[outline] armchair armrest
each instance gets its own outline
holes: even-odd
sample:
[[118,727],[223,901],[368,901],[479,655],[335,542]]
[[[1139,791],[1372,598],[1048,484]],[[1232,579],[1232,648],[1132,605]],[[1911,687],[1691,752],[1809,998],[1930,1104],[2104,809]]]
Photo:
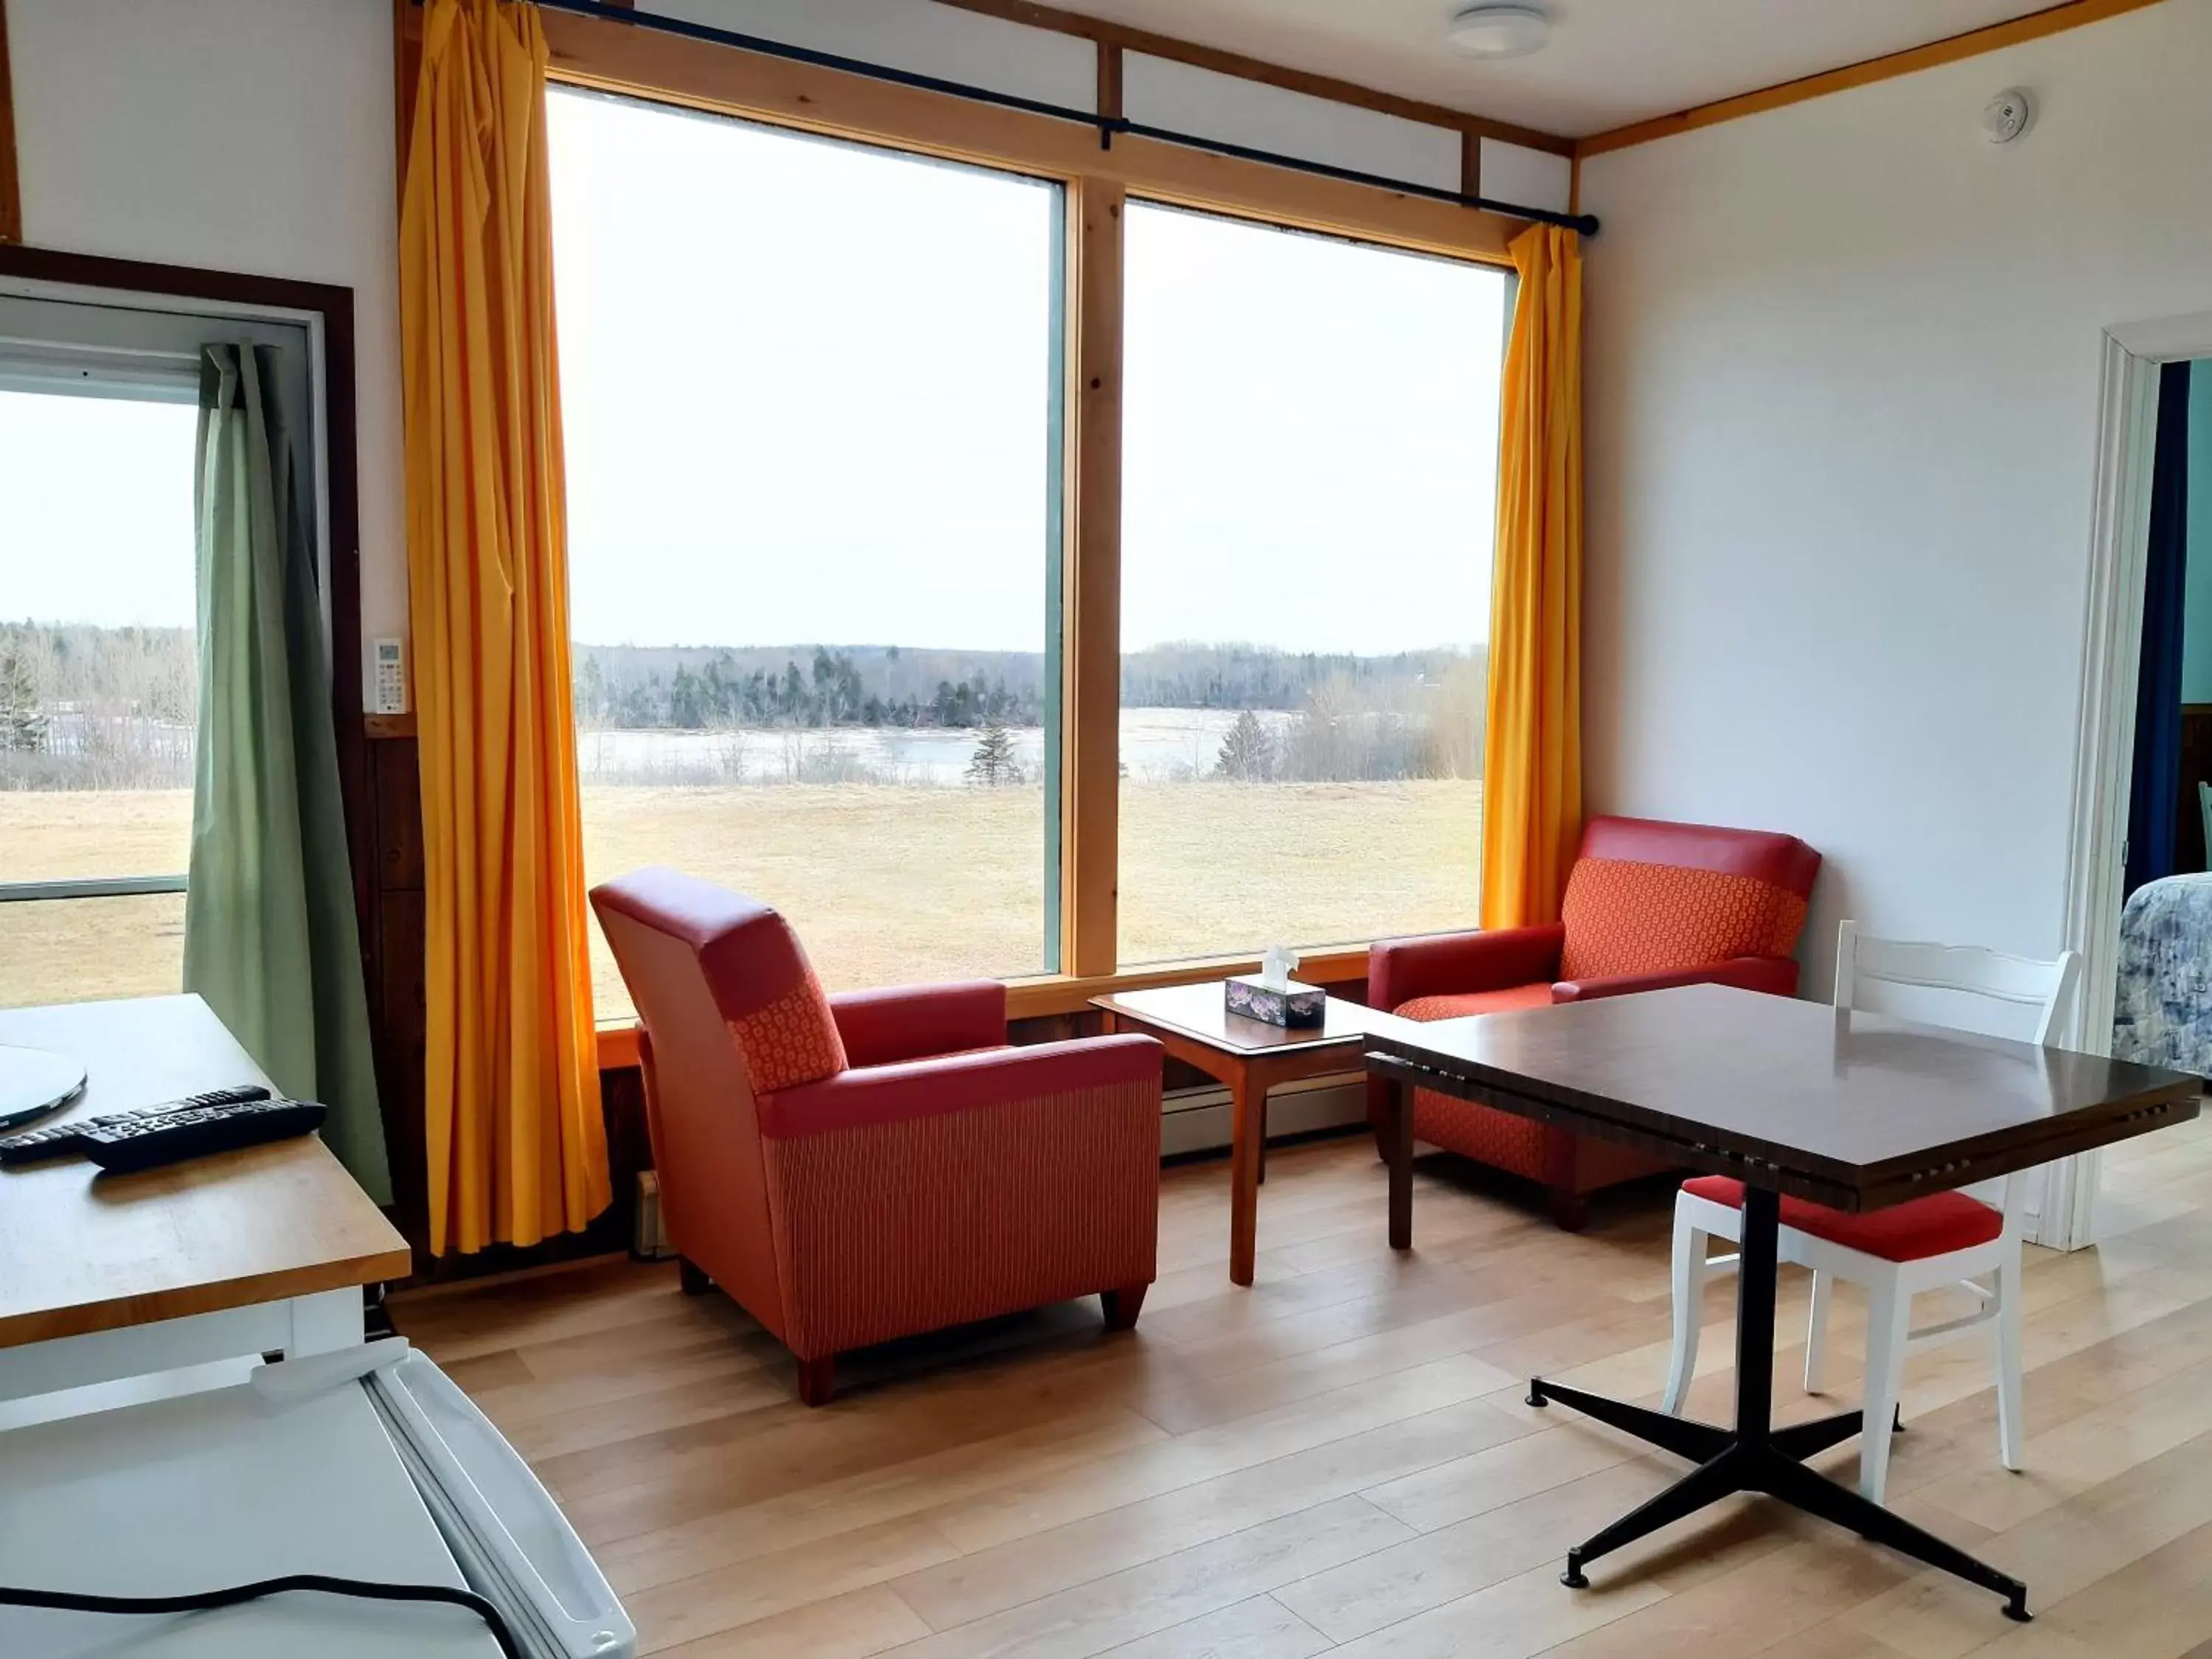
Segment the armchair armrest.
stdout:
[[1548,981],[1558,972],[1565,935],[1563,924],[1546,924],[1517,928],[1491,930],[1376,942],[1370,947],[1368,995],[1370,1006],[1389,1012],[1419,997],[1488,991]]
[[1006,988],[997,981],[975,981],[840,993],[829,997],[831,1012],[851,1066],[863,1068],[1006,1044],[1007,1038]]
[[1556,983],[1553,989],[1553,1002],[1568,1002],[1697,984],[1719,984],[1784,996],[1795,995],[1800,969],[1794,958],[1744,956],[1693,969],[1662,973],[1601,976]]
[[761,1097],[757,1103],[761,1133],[774,1139],[798,1139],[836,1130],[957,1114],[1044,1097],[1149,1081],[1157,1109],[1164,1051],[1158,1041],[1140,1036],[1124,1036],[1004,1048],[848,1070],[823,1079]]

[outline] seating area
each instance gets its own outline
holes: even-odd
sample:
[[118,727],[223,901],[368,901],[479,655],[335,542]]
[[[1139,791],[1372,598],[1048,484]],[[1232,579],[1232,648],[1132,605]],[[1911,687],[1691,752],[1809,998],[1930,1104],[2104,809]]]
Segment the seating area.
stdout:
[[2212,0],[0,0],[0,1659],[2212,1659]]

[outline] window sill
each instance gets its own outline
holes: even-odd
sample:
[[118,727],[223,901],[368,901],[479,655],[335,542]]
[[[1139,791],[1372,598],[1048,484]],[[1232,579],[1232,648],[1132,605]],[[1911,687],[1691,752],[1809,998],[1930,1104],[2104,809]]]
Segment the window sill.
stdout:
[[[1194,959],[1133,968],[1103,976],[1039,975],[1006,981],[1008,1018],[1012,1021],[1084,1012],[1092,997],[1115,992],[1201,981],[1259,971],[1258,957],[1238,956]],[[1364,981],[1367,970],[1367,946],[1357,944],[1315,951],[1302,957],[1297,972],[1302,980],[1325,987]],[[603,1071],[631,1067],[638,1064],[638,1028],[633,1020],[601,1023],[597,1031],[599,1062]]]

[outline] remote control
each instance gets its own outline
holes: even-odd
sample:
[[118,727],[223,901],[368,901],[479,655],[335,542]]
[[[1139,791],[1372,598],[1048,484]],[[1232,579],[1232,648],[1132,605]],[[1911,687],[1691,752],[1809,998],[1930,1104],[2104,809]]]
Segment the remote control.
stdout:
[[317,1103],[269,1098],[259,1100],[198,1107],[88,1128],[84,1139],[84,1153],[108,1173],[131,1173],[311,1132],[323,1125],[327,1108]]
[[82,1154],[87,1131],[195,1109],[269,1099],[272,1091],[259,1085],[240,1085],[207,1092],[176,1101],[52,1125],[0,1139],[0,1166],[11,1167],[53,1158]]

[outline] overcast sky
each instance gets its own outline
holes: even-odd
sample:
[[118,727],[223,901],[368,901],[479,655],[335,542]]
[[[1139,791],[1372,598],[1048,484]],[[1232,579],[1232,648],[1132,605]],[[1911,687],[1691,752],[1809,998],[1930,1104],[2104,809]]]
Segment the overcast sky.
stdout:
[[[1057,192],[1043,185],[556,89],[550,97],[575,635],[592,643],[873,644],[1040,650],[1050,524],[1053,300]],[[1478,642],[1486,632],[1504,278],[1490,271],[1133,204],[1127,217],[1123,641],[1128,649],[1179,639],[1365,653]],[[0,484],[11,526],[0,560],[0,617],[185,625],[192,620],[191,408],[0,392]]]

